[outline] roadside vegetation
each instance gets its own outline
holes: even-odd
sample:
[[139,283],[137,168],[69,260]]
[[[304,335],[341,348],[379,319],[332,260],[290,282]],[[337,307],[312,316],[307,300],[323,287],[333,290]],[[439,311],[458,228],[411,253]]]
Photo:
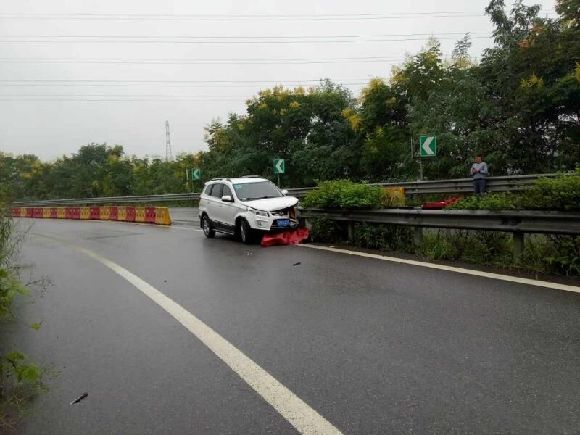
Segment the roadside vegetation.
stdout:
[[528,189],[522,192],[491,193],[479,196],[469,196],[449,207],[451,209],[482,210],[517,210],[521,209],[534,210],[572,211],[580,209],[580,168],[575,173],[563,174],[555,178],[540,178]]
[[[401,253],[412,254],[431,260],[447,260],[541,273],[580,276],[580,237],[552,235],[526,235],[523,257],[517,263],[513,257],[511,234],[497,232],[457,230],[438,230],[426,229],[421,243],[417,246],[413,236],[413,228],[393,225],[354,224],[351,245],[358,247],[389,252],[396,251]],[[555,178],[538,179],[528,190],[515,193],[493,193],[481,196],[468,196],[452,207],[456,209],[479,210],[514,210],[519,209],[573,211],[580,210],[580,171],[569,174],[563,174]],[[378,187],[343,181],[321,183],[318,189],[311,191],[303,201],[305,207],[332,209],[379,209],[393,206],[387,191]],[[314,241],[328,243],[347,243],[347,230],[344,224],[326,219],[317,219],[312,222],[312,236]]]
[[325,80],[310,89],[277,87],[263,90],[247,100],[245,113],[232,113],[224,120],[212,120],[205,129],[208,151],[180,155],[171,163],[157,157],[127,156],[121,145],[91,144],[81,147],[77,153],[46,163],[32,155],[13,156],[0,153],[0,196],[4,190],[19,199],[65,198],[172,193],[200,190],[203,180],[193,184],[186,179],[186,169],[200,168],[204,180],[221,176],[260,175],[274,179],[273,158],[286,158],[286,173],[282,177],[282,185],[291,187],[312,186],[327,180],[348,179],[362,182],[416,180],[419,174],[418,157],[411,155],[411,145],[418,149],[418,135],[430,133],[438,137],[437,158],[423,160],[425,179],[441,179],[467,176],[474,154],[483,153],[492,175],[544,173],[573,170],[580,162],[580,30],[577,0],[557,0],[556,5],[557,17],[547,18],[538,6],[526,6],[519,0],[507,7],[504,0],[491,0],[485,11],[493,25],[493,45],[476,60],[470,57],[470,35],[459,40],[451,56],[445,58],[436,39],[427,41],[425,47],[389,71],[385,67],[385,78],[372,78],[357,97],[342,85]]
[[[43,370],[37,365],[30,361],[28,357],[19,351],[12,351],[5,353],[4,346],[0,346],[0,433],[12,433],[15,429],[18,421],[26,409],[28,403],[39,393],[45,389],[42,382]],[[18,242],[13,235],[13,223],[5,211],[4,207],[0,206],[0,328],[4,329],[8,322],[17,321],[12,311],[13,304],[16,298],[28,294],[27,288],[20,282],[17,271],[12,261],[18,246]],[[40,325],[32,325],[34,329]]]
[[414,242],[413,228],[395,225],[355,224],[352,242],[347,242],[347,230],[343,224],[326,219],[315,219],[312,223],[312,238],[314,242],[340,244],[392,253],[411,254],[427,260],[462,262],[477,265],[491,266],[495,268],[507,270],[578,277],[580,273],[580,237],[549,235],[526,235],[524,250],[521,261],[514,261],[511,234],[485,231],[434,229],[425,229],[422,242],[418,245]]

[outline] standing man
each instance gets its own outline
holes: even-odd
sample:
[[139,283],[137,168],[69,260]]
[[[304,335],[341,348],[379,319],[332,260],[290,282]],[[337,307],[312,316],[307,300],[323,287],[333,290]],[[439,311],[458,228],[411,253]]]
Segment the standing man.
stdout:
[[482,155],[477,155],[475,161],[471,168],[471,174],[473,179],[474,189],[474,194],[479,195],[485,193],[486,187],[486,178],[488,174],[488,168],[486,163],[482,161]]

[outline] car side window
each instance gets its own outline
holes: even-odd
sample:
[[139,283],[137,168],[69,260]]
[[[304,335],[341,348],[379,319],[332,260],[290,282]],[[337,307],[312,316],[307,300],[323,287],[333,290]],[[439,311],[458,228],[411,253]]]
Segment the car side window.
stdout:
[[223,185],[222,197],[225,196],[231,196],[233,199],[233,196],[231,190],[228,185]]
[[212,186],[211,184],[206,186],[203,193],[206,195],[210,195],[211,190],[213,186],[213,184]]
[[222,197],[222,192],[223,184],[221,183],[215,183],[213,186],[211,193],[212,198],[213,197],[220,198]]

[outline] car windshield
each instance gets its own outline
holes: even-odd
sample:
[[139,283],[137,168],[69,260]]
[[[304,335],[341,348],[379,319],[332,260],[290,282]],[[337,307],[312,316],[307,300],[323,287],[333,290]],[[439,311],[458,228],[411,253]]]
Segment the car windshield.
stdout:
[[245,183],[232,184],[239,200],[244,201],[248,201],[260,199],[274,198],[283,196],[279,189],[275,185],[270,182],[264,181],[265,182]]

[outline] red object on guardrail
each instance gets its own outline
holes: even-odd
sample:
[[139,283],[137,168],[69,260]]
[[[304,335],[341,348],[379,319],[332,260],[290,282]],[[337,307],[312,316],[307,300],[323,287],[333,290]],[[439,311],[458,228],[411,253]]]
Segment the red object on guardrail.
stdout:
[[423,204],[422,205],[422,209],[431,210],[438,210],[443,209],[458,202],[458,201],[463,198],[459,197],[452,197],[443,201],[439,201],[427,202]]

